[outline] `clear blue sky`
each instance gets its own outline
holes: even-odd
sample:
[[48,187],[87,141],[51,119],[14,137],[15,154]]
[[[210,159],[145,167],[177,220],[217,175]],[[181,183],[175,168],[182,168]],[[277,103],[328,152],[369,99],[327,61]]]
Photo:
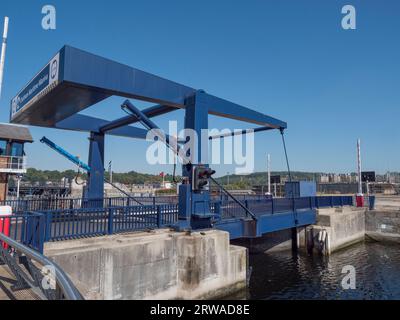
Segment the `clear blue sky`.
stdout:
[[[227,1],[162,0],[156,1],[41,1],[1,0],[0,16],[9,15],[10,24],[3,93],[0,103],[0,121],[8,122],[10,100],[49,60],[65,43],[156,74],[250,107],[288,122],[287,140],[292,170],[342,172],[355,171],[356,163],[355,155],[356,139],[362,138],[364,168],[384,172],[388,170],[400,170],[399,126],[400,112],[400,2],[371,0],[323,1]],[[87,134],[31,127],[35,143],[26,147],[30,166],[42,169],[67,169],[75,167],[40,143],[39,139],[44,135],[86,160],[88,147]],[[163,168],[148,165],[144,158],[147,143],[142,141],[108,137],[106,141],[106,161],[113,160],[115,171],[170,172],[171,168]],[[279,132],[260,133],[256,140],[256,171],[265,170],[266,152],[271,153],[273,169],[280,170],[285,167]],[[110,120],[123,115],[118,107],[123,98],[112,98],[84,111]],[[46,4],[53,4],[57,10],[57,30],[47,32],[41,28],[41,7]],[[342,30],[341,25],[341,7],[346,4],[355,5],[357,12],[357,30]],[[238,123],[225,119],[212,119],[211,126],[237,128]],[[175,113],[154,120],[164,126],[167,120],[177,117]],[[220,175],[234,171],[230,165],[217,168]],[[182,111],[177,118],[182,120]]]

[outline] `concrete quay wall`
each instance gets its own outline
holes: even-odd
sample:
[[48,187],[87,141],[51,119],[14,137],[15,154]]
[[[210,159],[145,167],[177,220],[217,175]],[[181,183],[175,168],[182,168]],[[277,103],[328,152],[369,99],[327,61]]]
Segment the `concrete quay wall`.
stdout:
[[211,299],[230,295],[246,287],[247,267],[247,252],[246,248],[230,245],[228,233],[220,230],[210,230],[202,232],[194,232],[190,234],[163,229],[150,232],[140,232],[60,242],[47,243],[45,247],[45,254],[59,264],[72,279],[86,299],[102,299],[106,300],[125,299]]
[[400,243],[400,209],[390,209],[379,209],[377,210],[367,211],[365,216],[366,218],[366,236],[376,241],[388,241],[393,242]]

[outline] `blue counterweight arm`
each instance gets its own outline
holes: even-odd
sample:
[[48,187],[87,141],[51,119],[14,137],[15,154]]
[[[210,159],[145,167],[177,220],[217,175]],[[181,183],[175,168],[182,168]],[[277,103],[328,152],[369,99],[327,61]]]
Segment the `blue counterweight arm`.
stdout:
[[[69,160],[88,172],[91,170],[90,166],[83,162],[77,157],[71,154],[64,149],[45,137],[41,137],[43,138],[39,141],[45,144],[57,152],[61,155],[65,157]],[[106,179],[104,179],[104,180],[119,191],[124,194],[129,198],[133,199],[136,202],[141,205],[143,205],[141,202],[132,197],[126,192],[117,186]]]
[[[128,110],[130,114],[135,115],[138,121],[148,130],[160,130],[160,128],[141,111],[128,100],[125,101],[121,106],[122,109]],[[181,141],[177,140],[175,144],[171,144],[171,137],[167,135],[162,135],[156,133],[157,137],[164,143],[176,154],[180,156],[182,160],[185,164],[190,164],[190,159],[180,152],[180,148],[178,144]]]
[[87,171],[89,173],[91,169],[90,166],[80,160],[78,157],[71,154],[61,147],[57,145],[53,142],[44,136],[40,141],[41,142],[45,144],[57,152],[61,155],[65,157],[69,160],[74,163],[79,167]]

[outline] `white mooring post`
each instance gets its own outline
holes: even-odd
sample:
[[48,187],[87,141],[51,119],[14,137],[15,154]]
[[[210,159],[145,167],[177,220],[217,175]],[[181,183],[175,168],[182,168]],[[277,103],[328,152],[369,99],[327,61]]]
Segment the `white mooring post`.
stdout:
[[1,52],[0,61],[0,98],[1,96],[2,88],[4,69],[5,62],[6,46],[7,42],[8,28],[9,19],[10,18],[6,17],[4,19],[4,28],[3,35]]
[[358,139],[357,144],[357,159],[358,179],[358,192],[356,196],[356,203],[357,207],[363,207],[364,205],[364,197],[362,191],[362,183],[361,155],[361,143],[360,139]]
[[358,177],[358,195],[361,196],[362,196],[362,185],[361,162],[361,143],[360,139],[358,139],[357,144],[357,159]]

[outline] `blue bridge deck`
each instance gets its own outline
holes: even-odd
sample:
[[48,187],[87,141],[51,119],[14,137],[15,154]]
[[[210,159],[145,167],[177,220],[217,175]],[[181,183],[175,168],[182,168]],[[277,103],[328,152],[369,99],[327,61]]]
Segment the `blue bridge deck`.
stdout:
[[[111,198],[102,200],[103,207],[93,208],[93,204],[82,199],[57,199],[58,210],[54,208],[54,200],[32,200],[9,202],[8,204],[14,206],[15,215],[0,218],[1,225],[5,225],[5,220],[9,219],[10,225],[10,237],[38,250],[43,252],[43,243],[49,241],[58,241],[126,232],[145,230],[175,226],[178,221],[178,206],[176,197],[158,197],[156,198],[146,198],[148,205],[132,205],[132,199],[124,198]],[[210,210],[215,216],[214,227],[218,229],[228,231],[232,239],[247,237],[256,237],[266,233],[313,224],[316,220],[316,209],[320,208],[344,206],[352,206],[354,202],[352,196],[333,196],[309,197],[292,199],[282,198],[269,199],[261,196],[242,199],[246,207],[256,215],[256,219],[249,217],[246,211],[234,202],[219,198],[211,201]]]

